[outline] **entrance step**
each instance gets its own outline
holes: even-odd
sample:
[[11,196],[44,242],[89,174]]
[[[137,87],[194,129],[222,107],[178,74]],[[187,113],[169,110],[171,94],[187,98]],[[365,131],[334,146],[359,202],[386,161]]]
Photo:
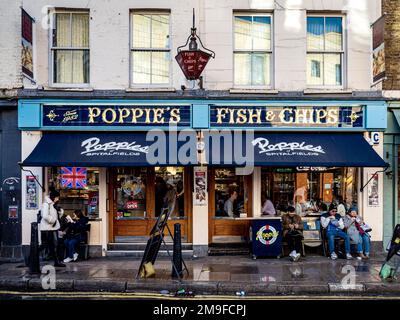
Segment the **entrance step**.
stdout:
[[250,255],[249,245],[242,243],[221,243],[219,244],[212,244],[209,246],[208,255],[211,256],[226,256],[245,255]]
[[[125,243],[120,242],[116,243],[109,243],[108,245],[107,256],[114,257],[142,257],[146,248],[147,242],[134,242],[136,243],[128,242]],[[161,245],[158,256],[163,257],[168,257],[168,253],[167,250],[169,250],[169,253],[172,257],[173,251],[173,242],[167,242],[166,245],[167,246]],[[193,257],[193,247],[192,243],[182,243],[182,255],[184,258]]]
[[[144,250],[108,250],[106,254],[106,256],[111,257],[131,257],[142,258],[144,253]],[[185,258],[191,258],[193,255],[193,250],[182,250],[182,257]],[[168,257],[168,253],[167,250],[160,250],[158,254],[158,257]],[[169,253],[171,257],[173,253],[170,249]]]
[[[147,243],[148,242],[143,242],[131,243],[127,242],[125,243],[120,242],[116,243],[109,243],[107,247],[109,251],[144,251],[146,247]],[[173,243],[171,242],[166,242],[166,246],[162,244],[161,245],[160,250],[165,250],[167,249],[171,251],[173,250]],[[193,246],[192,243],[182,243],[182,250],[193,250]]]

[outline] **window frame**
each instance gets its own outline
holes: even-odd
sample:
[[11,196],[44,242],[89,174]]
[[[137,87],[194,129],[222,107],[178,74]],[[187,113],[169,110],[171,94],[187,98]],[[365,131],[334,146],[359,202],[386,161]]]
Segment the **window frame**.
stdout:
[[[347,83],[347,39],[346,32],[347,34],[346,23],[346,17],[344,14],[315,13],[311,13],[307,12],[306,19],[306,59],[305,63],[306,67],[306,87],[309,89],[323,89],[342,90],[346,87]],[[307,78],[308,71],[307,67],[308,55],[310,54],[340,54],[341,66],[341,85],[313,85],[308,83]],[[338,51],[331,50],[327,51],[325,49],[326,23],[326,18],[330,17],[337,18],[342,18],[342,49]],[[307,26],[308,28],[307,19],[310,17],[319,17],[324,18],[324,50],[308,50],[308,39]],[[322,71],[321,69],[323,82],[325,81],[325,70],[324,65]]]
[[[275,63],[274,58],[274,24],[273,13],[269,12],[244,12],[238,11],[233,13],[232,18],[232,53],[233,51],[232,60],[232,77],[233,88],[238,89],[264,89],[269,90],[274,88],[274,67]],[[270,37],[270,50],[255,50],[235,49],[235,16],[248,16],[255,17],[259,16],[264,17],[269,17],[271,21],[270,28],[271,28]],[[270,55],[270,66],[269,75],[270,83],[265,85],[240,85],[235,83],[235,53],[247,53],[251,54],[258,53],[265,53]]]
[[[172,84],[172,46],[173,48],[171,33],[172,33],[171,20],[171,10],[136,10],[134,9],[129,11],[129,74],[129,78],[130,88],[170,88]],[[133,34],[134,16],[135,14],[160,15],[168,15],[168,24],[169,48],[159,48],[133,47]],[[135,83],[133,78],[133,52],[164,52],[169,53],[169,59],[168,61],[169,65],[168,70],[169,68],[168,75],[169,79],[168,83]],[[151,66],[152,63],[150,58],[150,70],[152,70]]]
[[[90,30],[90,10],[80,9],[57,9],[53,10],[49,10],[50,26],[48,35],[49,39],[49,84],[51,87],[62,88],[89,88],[91,81],[91,72],[90,63],[91,59],[90,52],[91,41]],[[88,29],[89,43],[89,47],[57,47],[53,45],[53,36],[56,29],[56,20],[55,15],[61,13],[65,13],[70,14],[70,21],[72,21],[72,14],[88,14],[89,20]],[[89,63],[88,82],[78,83],[60,83],[54,81],[54,53],[57,51],[63,51],[61,50],[78,51],[87,51],[89,56]],[[70,27],[70,32],[72,37],[72,24],[71,22]]]

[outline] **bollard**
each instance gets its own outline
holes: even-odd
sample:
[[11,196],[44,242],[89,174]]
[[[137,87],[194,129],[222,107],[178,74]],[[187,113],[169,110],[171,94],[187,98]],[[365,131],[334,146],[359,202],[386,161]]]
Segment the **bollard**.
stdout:
[[29,269],[30,273],[40,273],[39,253],[38,232],[38,226],[37,222],[33,222],[32,224],[31,222],[31,239],[30,246],[29,265]]
[[174,233],[173,254],[173,260],[172,273],[172,277],[179,277],[179,279],[182,275],[182,255],[181,234],[181,226],[179,223],[175,223],[177,224],[174,224]]

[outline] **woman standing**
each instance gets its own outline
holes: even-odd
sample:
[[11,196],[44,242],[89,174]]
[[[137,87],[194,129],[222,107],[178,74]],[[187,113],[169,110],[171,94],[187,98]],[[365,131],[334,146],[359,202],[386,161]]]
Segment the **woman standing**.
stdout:
[[59,218],[57,208],[57,203],[59,200],[60,195],[58,191],[52,189],[48,197],[47,195],[43,204],[41,212],[42,218],[40,223],[40,227],[41,233],[45,238],[41,241],[46,243],[50,256],[54,257],[54,266],[59,267],[65,267],[65,264],[61,263],[58,258],[57,250],[58,246],[58,231],[60,228]]

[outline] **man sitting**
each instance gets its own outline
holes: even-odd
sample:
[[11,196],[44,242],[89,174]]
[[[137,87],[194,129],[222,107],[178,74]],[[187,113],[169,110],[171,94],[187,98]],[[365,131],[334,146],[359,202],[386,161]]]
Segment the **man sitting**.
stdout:
[[350,253],[350,240],[348,235],[343,231],[344,227],[344,223],[342,217],[337,212],[337,208],[333,203],[329,207],[329,212],[321,216],[321,223],[322,227],[326,229],[327,233],[328,242],[331,259],[334,260],[338,257],[334,250],[335,248],[335,237],[339,237],[345,240],[345,245],[346,259],[351,259],[353,258]]

